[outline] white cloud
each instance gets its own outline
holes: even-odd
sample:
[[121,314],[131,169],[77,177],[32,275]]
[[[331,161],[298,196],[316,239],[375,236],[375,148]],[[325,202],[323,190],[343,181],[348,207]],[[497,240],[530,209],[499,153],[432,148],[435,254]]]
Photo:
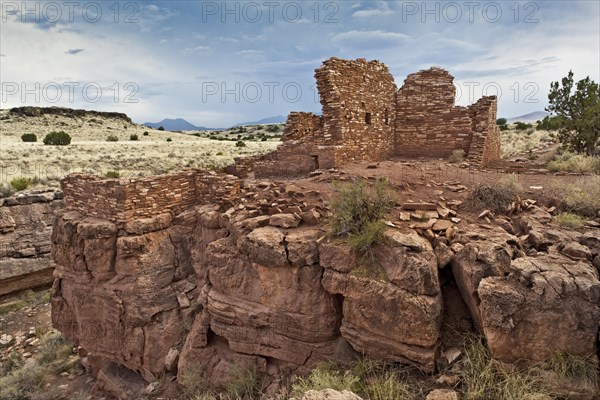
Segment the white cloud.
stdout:
[[332,38],[332,42],[344,48],[372,49],[375,48],[387,48],[399,45],[410,39],[410,36],[400,33],[380,30],[364,31],[353,30],[336,34]]
[[[381,17],[394,14],[394,11],[390,9],[388,3],[384,1],[379,1],[371,3],[367,3],[370,8],[356,10],[352,15],[353,18],[366,18]],[[351,7],[354,8],[358,8],[361,6],[356,4]]]

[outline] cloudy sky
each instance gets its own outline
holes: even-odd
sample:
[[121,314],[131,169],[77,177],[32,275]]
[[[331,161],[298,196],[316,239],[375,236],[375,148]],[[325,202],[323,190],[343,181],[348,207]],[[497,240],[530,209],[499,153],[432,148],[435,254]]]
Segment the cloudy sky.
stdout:
[[467,105],[484,94],[500,94],[499,115],[509,117],[545,109],[550,81],[564,77],[571,68],[577,80],[586,76],[600,82],[600,1],[456,1],[280,1],[276,0],[254,1],[10,1],[0,0],[0,50],[1,108],[29,105],[57,105],[70,107],[125,112],[139,123],[181,117],[197,125],[223,127],[297,110],[320,111],[313,74],[322,61],[330,57],[379,59],[388,65],[399,87],[409,73],[433,66],[444,67],[454,75],[458,91],[457,104]]

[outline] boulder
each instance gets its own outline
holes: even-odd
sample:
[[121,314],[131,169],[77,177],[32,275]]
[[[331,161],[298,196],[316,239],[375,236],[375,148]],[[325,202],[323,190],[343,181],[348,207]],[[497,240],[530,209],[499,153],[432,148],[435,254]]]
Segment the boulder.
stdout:
[[323,287],[332,294],[340,294],[344,297],[343,308],[343,318],[340,331],[356,351],[378,360],[389,361],[408,361],[413,362],[430,371],[435,368],[435,354],[437,349],[442,318],[442,303],[440,294],[433,296],[413,294],[391,283],[366,277],[340,273],[326,268],[322,281]]
[[238,244],[240,248],[247,256],[252,261],[267,267],[277,267],[287,264],[287,259],[286,250],[284,246],[284,234],[278,229],[274,227],[265,227],[255,229],[247,235],[239,239]]
[[600,316],[599,300],[600,296],[600,284],[597,270],[587,263],[572,261],[557,254],[519,258],[512,262],[508,276],[492,276],[482,279],[476,291],[481,302],[478,307],[484,334],[492,356],[506,362],[515,362],[523,359],[535,362],[547,359],[557,350],[585,357],[595,353],[596,338]]

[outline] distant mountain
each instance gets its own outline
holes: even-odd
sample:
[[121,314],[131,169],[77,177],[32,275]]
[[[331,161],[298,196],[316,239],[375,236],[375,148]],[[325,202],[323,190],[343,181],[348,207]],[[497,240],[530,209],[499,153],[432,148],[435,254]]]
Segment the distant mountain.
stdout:
[[261,120],[249,122],[244,122],[238,123],[234,126],[252,125],[269,124],[285,123],[287,121],[287,117],[280,115],[276,115],[278,116],[273,116],[261,119]]
[[550,115],[550,113],[543,111],[537,111],[531,113],[507,119],[508,124],[509,123],[522,122],[524,123],[535,122],[538,120],[542,121],[541,120],[545,117]]
[[170,131],[176,131],[199,130],[216,130],[213,128],[208,128],[194,125],[187,121],[181,118],[175,119],[164,119],[158,123],[147,122],[142,125],[152,128],[157,129],[162,126],[165,130]]

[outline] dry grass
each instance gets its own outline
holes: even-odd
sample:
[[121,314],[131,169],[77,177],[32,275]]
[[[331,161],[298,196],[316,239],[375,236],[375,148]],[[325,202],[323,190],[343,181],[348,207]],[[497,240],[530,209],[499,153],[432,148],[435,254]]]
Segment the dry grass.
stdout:
[[568,213],[577,214],[586,217],[597,217],[600,210],[600,176],[596,175],[573,180],[572,184],[560,185],[556,184],[550,185],[545,192],[546,202],[549,205],[555,206],[564,212]]
[[518,195],[524,190],[518,180],[516,175],[507,175],[494,183],[478,185],[469,195],[464,204],[465,209],[478,212],[483,210],[488,209],[496,213],[504,213],[511,204],[516,200]]
[[529,130],[525,131],[516,129],[516,124],[510,124],[509,129],[505,131],[501,131],[501,157],[505,159],[520,155],[525,154],[531,150],[544,146],[550,142],[553,142],[554,140],[550,132],[545,130]]
[[[227,140],[209,140],[209,132],[181,133],[155,130],[141,125],[128,125],[125,130],[123,120],[95,118],[93,123],[90,119],[47,116],[32,118],[12,118],[0,122],[2,131],[1,143],[0,166],[2,173],[0,185],[6,187],[13,178],[18,177],[30,178],[45,186],[58,186],[58,181],[68,173],[83,172],[104,176],[107,171],[116,171],[123,177],[148,176],[179,170],[186,167],[219,168],[234,163],[234,157],[241,157],[266,153],[276,149],[280,141],[271,138],[266,141],[254,140],[245,140],[246,147],[236,147],[237,136],[232,130],[220,135],[235,138],[236,141]],[[20,137],[24,133],[34,133],[39,137],[43,137],[49,132],[57,129],[66,131],[73,138],[69,146],[44,146],[42,142],[28,143],[23,142]],[[247,138],[259,127],[246,128],[240,138]],[[8,110],[0,110],[0,117],[8,115]],[[115,138],[119,141],[106,142],[108,137]],[[129,139],[136,134],[139,140]],[[172,138],[171,142],[167,142],[167,138]]]
[[557,156],[552,161],[548,162],[547,166],[550,171],[557,172],[559,171],[581,173],[600,173],[600,157],[594,157],[582,154],[576,154],[568,152],[564,152]]

